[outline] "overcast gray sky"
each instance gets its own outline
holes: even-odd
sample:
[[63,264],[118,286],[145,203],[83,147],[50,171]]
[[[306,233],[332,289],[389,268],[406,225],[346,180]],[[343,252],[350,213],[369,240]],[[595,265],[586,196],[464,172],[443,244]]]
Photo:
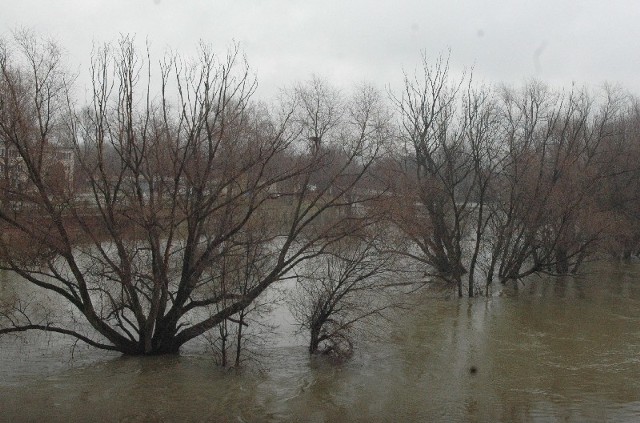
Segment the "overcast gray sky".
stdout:
[[275,94],[280,87],[308,78],[313,72],[344,88],[354,82],[369,81],[382,88],[387,84],[396,85],[402,78],[402,69],[412,70],[419,62],[421,51],[434,58],[450,49],[452,66],[456,69],[473,66],[476,78],[488,83],[503,82],[516,85],[533,76],[554,85],[584,84],[597,85],[605,81],[618,82],[635,93],[640,95],[640,0],[538,0],[534,1],[500,0],[398,0],[394,1],[334,0],[4,0],[0,15],[0,27],[5,35],[14,27],[28,27],[57,39],[66,49],[73,68],[86,69],[93,42],[113,41],[122,33],[134,34],[141,40],[148,38],[156,49],[170,48],[192,54],[199,39],[204,40],[222,54],[234,39],[239,42],[259,80],[259,95],[266,97]]

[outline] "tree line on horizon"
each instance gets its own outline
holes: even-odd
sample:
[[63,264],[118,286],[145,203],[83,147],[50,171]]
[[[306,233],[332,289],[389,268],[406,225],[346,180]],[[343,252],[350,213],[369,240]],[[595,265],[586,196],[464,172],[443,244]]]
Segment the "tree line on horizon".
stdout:
[[[293,287],[287,301],[300,327],[309,334],[309,351],[348,355],[352,349],[351,333],[364,321],[392,309],[397,295],[433,281],[449,286],[460,296],[491,295],[494,285],[515,282],[534,274],[564,275],[578,272],[585,260],[606,257],[628,258],[640,252],[640,144],[640,102],[631,94],[610,85],[594,92],[586,88],[552,89],[536,80],[517,88],[476,84],[470,75],[453,78],[446,56],[431,60],[423,55],[420,70],[404,76],[403,90],[385,94],[366,84],[344,92],[316,77],[286,89],[278,101],[268,105],[252,99],[257,83],[237,46],[220,56],[203,44],[194,59],[172,54],[155,61],[128,36],[94,50],[89,68],[91,84],[86,105],[77,98],[59,46],[27,32],[0,40],[0,133],[3,176],[0,180],[0,268],[14,272],[61,307],[52,311],[36,301],[11,300],[0,304],[0,335],[35,330],[66,334],[95,347],[136,355],[177,353],[183,344],[201,336],[211,337],[224,365],[241,363],[244,342],[272,304],[269,292],[289,280]],[[73,151],[73,175],[51,161],[52,147]],[[24,184],[8,176],[13,165]]]

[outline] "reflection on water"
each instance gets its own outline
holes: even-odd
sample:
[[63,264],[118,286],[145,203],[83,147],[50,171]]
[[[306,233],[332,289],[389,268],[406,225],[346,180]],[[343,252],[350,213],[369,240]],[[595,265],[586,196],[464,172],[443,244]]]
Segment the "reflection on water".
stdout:
[[261,365],[264,370],[229,371],[217,368],[195,345],[181,357],[128,358],[80,347],[69,357],[71,344],[56,337],[37,335],[18,341],[14,338],[0,339],[0,420],[65,421],[399,421],[639,421],[640,410],[640,265],[601,265],[588,276],[555,280],[535,279],[490,299],[448,300],[420,298],[420,305],[379,330],[375,340],[361,341],[354,359],[338,366],[307,355],[305,345],[291,346],[278,342]]

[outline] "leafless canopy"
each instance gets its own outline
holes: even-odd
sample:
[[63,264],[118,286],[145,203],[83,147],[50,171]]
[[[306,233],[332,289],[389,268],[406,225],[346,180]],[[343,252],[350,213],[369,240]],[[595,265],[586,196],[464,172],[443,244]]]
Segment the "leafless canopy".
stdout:
[[[358,189],[369,166],[379,154],[383,128],[373,92],[365,89],[351,98],[329,95],[330,89],[319,90],[319,81],[300,86],[279,107],[267,107],[250,101],[257,84],[236,45],[222,58],[203,45],[195,61],[171,55],[154,64],[149,52],[137,49],[134,40],[125,36],[117,43],[96,48],[91,64],[92,86],[89,106],[77,108],[67,85],[58,50],[28,34],[17,34],[15,40],[2,43],[1,68],[0,138],[20,166],[21,186],[7,184],[0,211],[4,234],[0,241],[3,267],[18,273],[28,282],[62,299],[85,324],[75,324],[76,319],[35,319],[27,308],[5,314],[0,333],[38,329],[69,334],[97,347],[121,351],[128,354],[155,354],[179,351],[180,346],[246,309],[268,288],[301,263],[368,222],[365,216],[353,212],[353,204],[366,204],[369,194]],[[51,189],[48,160],[64,143],[72,148],[75,170],[58,190]],[[311,128],[322,128],[322,145],[310,151],[299,146],[307,145]],[[251,256],[251,264],[237,258]]]

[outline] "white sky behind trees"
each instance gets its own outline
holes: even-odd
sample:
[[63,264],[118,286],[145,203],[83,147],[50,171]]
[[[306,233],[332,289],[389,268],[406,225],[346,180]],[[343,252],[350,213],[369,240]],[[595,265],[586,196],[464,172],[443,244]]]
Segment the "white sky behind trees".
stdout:
[[636,94],[640,94],[640,0],[447,0],[397,0],[393,1],[353,0],[4,0],[0,14],[0,32],[7,37],[14,28],[28,28],[57,40],[67,52],[70,69],[80,72],[79,85],[87,85],[89,59],[93,43],[117,40],[120,34],[133,34],[142,45],[147,38],[159,54],[168,47],[182,54],[193,54],[200,39],[222,54],[234,40],[239,43],[259,81],[258,96],[267,99],[277,94],[279,89],[318,74],[341,88],[366,80],[381,88],[400,85],[403,69],[411,72],[420,62],[421,50],[434,59],[450,50],[454,74],[472,66],[476,81],[517,85],[534,77],[555,86],[569,87],[572,82],[596,87],[606,81],[619,84]]

